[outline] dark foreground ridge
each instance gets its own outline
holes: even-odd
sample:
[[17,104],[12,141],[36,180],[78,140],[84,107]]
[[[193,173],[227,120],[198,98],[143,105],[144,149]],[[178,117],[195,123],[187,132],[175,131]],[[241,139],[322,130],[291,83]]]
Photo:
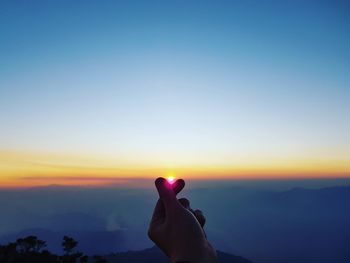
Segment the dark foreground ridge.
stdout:
[[[34,262],[39,263],[85,263],[83,262],[108,263],[168,263],[169,259],[156,247],[151,248],[139,251],[132,251],[109,254],[110,255],[102,255],[88,256],[80,252],[76,249],[78,242],[72,238],[64,235],[62,242],[62,247],[63,255],[57,255],[52,253],[46,249],[46,241],[41,240],[34,236],[26,236],[28,237],[18,239],[14,242],[11,242],[5,245],[0,245],[0,263],[30,263]],[[219,263],[250,263],[252,262],[241,257],[218,251]]]
[[[156,247],[151,248],[139,251],[131,251],[112,254],[104,257],[108,262],[115,263],[150,263],[169,263],[169,259]],[[218,257],[220,263],[252,263],[252,262],[242,257],[218,251]]]

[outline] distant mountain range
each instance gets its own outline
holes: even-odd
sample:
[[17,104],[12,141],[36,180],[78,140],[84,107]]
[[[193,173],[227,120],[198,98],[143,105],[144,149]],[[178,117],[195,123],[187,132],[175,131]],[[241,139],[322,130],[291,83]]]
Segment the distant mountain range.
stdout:
[[[256,263],[308,263],[312,262],[323,263],[350,263],[350,209],[348,209],[350,201],[350,186],[343,186],[318,189],[295,188],[283,191],[233,185],[225,187],[209,187],[186,190],[180,195],[187,197],[194,208],[200,208],[207,217],[206,232],[209,239],[216,249],[247,258]],[[61,254],[61,242],[63,235],[69,235],[79,241],[78,250],[88,255],[108,255],[121,252],[120,257],[126,256],[125,251],[139,251],[152,245],[146,234],[149,220],[157,197],[153,190],[137,189],[85,189],[57,187],[16,191],[0,190],[0,244],[5,244],[27,235],[35,235],[48,242],[48,250]],[[150,253],[147,249],[144,253]]]
[[[123,231],[70,231],[66,232],[45,230],[46,229],[27,229],[29,230],[22,231],[18,233],[5,236],[0,240],[0,244],[5,244],[14,241],[18,238],[33,235],[40,237],[42,239],[47,241],[49,251],[59,254],[63,253],[61,246],[62,238],[65,235],[71,236],[78,241],[78,250],[83,252],[91,256],[94,255],[104,255],[106,251],[127,250],[127,249],[123,244]],[[102,256],[110,262],[124,263],[169,263],[168,258],[156,247],[150,248],[138,251],[131,251],[108,254],[107,256]],[[249,263],[252,262],[242,257],[218,251],[219,263]]]

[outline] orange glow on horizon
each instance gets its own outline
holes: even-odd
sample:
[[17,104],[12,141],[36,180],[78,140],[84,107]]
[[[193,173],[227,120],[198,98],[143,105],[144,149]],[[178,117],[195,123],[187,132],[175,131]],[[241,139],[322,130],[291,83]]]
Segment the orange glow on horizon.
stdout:
[[269,163],[253,162],[251,164],[245,163],[233,165],[207,165],[199,164],[191,166],[164,167],[153,165],[147,165],[138,163],[132,164],[113,163],[113,161],[100,160],[92,158],[68,156],[64,155],[40,155],[9,152],[0,152],[0,187],[21,187],[42,186],[55,184],[77,186],[92,186],[115,185],[125,186],[129,184],[131,180],[137,178],[145,180],[153,179],[160,176],[168,178],[170,181],[175,179],[175,173],[177,178],[210,180],[229,179],[279,179],[330,178],[350,178],[350,162],[347,160],[325,160],[321,159],[309,160],[291,160],[280,162],[271,160]]

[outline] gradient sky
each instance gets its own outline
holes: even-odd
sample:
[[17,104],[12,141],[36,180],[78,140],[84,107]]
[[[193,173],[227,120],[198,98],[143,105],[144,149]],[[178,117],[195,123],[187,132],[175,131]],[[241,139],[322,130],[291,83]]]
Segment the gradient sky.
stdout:
[[190,174],[207,173],[209,177],[221,174],[230,177],[244,174],[277,175],[350,176],[350,6],[347,1],[0,1],[0,184],[5,185],[24,177],[78,175],[81,179],[87,174],[115,176],[154,175],[154,171],[192,171]]

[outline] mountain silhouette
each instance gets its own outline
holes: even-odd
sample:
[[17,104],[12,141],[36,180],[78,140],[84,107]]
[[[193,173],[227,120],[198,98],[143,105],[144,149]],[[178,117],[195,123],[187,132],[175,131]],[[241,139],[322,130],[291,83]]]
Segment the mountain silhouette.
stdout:
[[[245,256],[257,263],[307,263],[311,262],[326,263],[350,263],[350,212],[348,208],[350,200],[350,186],[344,186],[321,188],[306,188],[300,187],[274,190],[235,185],[221,187],[209,187],[185,189],[184,194],[196,208],[201,208],[207,217],[206,234],[216,249],[237,255]],[[153,245],[145,233],[157,197],[153,191],[145,189],[85,189],[60,187],[55,190],[45,188],[25,190],[0,190],[0,204],[1,208],[0,225],[0,244],[4,244],[29,235],[34,235],[47,242],[47,248],[51,253],[62,254],[61,243],[62,236],[68,235],[79,241],[78,249],[87,256],[100,255],[130,251],[139,251]]]
[[[110,255],[97,255],[89,256],[78,250],[78,241],[71,237],[64,235],[61,243],[62,253],[56,254],[47,250],[47,242],[33,235],[30,235],[16,240],[0,246],[0,262],[5,263],[30,263],[34,262],[39,263],[79,263],[77,262],[84,263],[92,262],[99,263],[124,263],[122,262],[129,263],[131,262],[136,263],[162,263],[162,262],[166,263],[170,261],[161,250],[155,246],[151,248],[140,251],[132,251],[109,254]],[[232,255],[218,251],[219,262],[224,263],[249,263],[251,262],[241,257]]]

